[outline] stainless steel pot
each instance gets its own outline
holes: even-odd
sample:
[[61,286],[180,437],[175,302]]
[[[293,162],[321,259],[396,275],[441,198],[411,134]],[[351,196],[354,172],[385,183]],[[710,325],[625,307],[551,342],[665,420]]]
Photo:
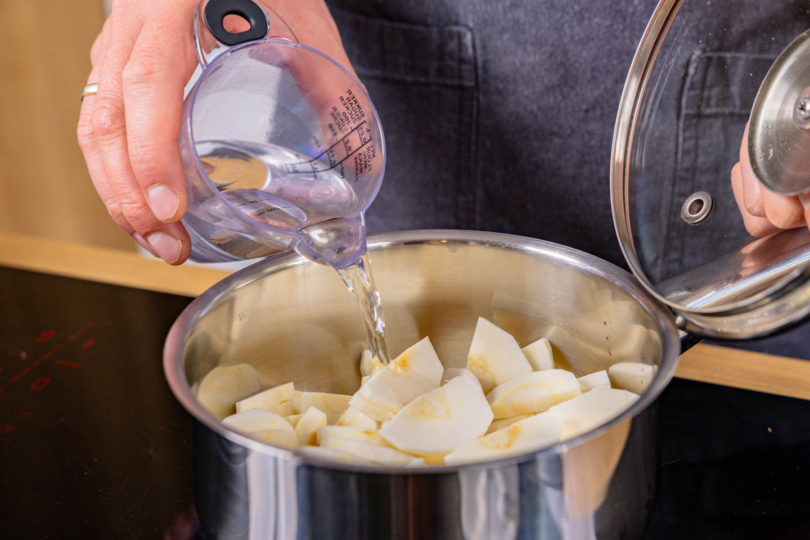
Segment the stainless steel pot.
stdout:
[[166,374],[173,392],[195,420],[194,460],[196,500],[201,521],[213,539],[438,539],[443,538],[630,539],[640,537],[651,502],[657,469],[655,414],[650,406],[672,377],[680,348],[672,314],[644,292],[631,275],[606,262],[573,249],[533,239],[490,233],[453,231],[420,231],[375,236],[370,241],[371,259],[387,316],[391,354],[397,354],[424,336],[430,336],[446,367],[464,366],[477,316],[489,318],[525,344],[546,335],[555,344],[556,361],[582,375],[626,360],[659,366],[657,375],[645,393],[623,414],[600,428],[553,448],[511,459],[468,466],[421,469],[382,469],[322,462],[262,444],[226,429],[194,399],[191,389],[214,367],[246,362],[256,367],[266,385],[294,381],[298,388],[352,394],[359,385],[358,359],[365,339],[356,304],[334,270],[305,261],[294,253],[275,256],[228,277],[191,303],[175,323],[167,339],[164,356]]

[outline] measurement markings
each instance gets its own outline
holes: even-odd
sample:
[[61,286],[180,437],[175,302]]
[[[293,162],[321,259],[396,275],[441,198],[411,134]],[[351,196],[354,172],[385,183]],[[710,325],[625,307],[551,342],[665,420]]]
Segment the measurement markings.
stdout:
[[[287,171],[292,174],[315,172],[325,172],[335,168],[348,159],[372,141],[367,129],[362,131],[361,127],[368,122],[364,120],[332,145],[317,156],[307,161],[286,165]],[[336,163],[329,152],[342,143],[347,155]],[[354,132],[359,130],[358,136],[361,143],[358,147],[352,150],[348,143],[348,139]],[[326,153],[331,166],[327,168],[316,168],[316,163],[323,167],[324,165],[319,161]],[[297,165],[309,165],[312,170],[297,170]]]

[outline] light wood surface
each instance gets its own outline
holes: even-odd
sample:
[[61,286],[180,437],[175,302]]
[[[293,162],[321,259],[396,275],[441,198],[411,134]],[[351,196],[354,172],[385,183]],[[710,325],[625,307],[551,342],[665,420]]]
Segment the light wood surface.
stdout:
[[134,253],[48,239],[0,232],[0,266],[4,266],[94,281],[186,296],[195,297],[228,275],[228,272],[190,266],[172,267],[156,259],[147,259]]
[[103,23],[102,0],[1,0],[0,5],[4,45],[0,60],[0,72],[3,78],[0,87],[0,231],[29,234],[114,248],[134,250],[134,242],[111,221],[91,182],[76,137],[81,91],[90,72],[89,50]]
[[680,378],[738,388],[810,400],[810,361],[740,350],[731,348],[704,344],[698,344],[681,356],[675,376]]
[[[156,260],[149,260],[132,253],[0,232],[0,266],[23,269],[131,287],[195,297],[229,274],[228,272],[188,266],[172,267]],[[698,344],[682,356],[675,376],[679,378],[810,400],[810,361],[796,359],[703,344]]]

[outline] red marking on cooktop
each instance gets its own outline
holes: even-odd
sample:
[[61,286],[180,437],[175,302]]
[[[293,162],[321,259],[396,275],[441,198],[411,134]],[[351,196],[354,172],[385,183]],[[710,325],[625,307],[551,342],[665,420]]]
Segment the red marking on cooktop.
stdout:
[[56,335],[55,331],[51,329],[43,330],[36,340],[39,343],[44,343],[48,341]]
[[[53,348],[38,359],[35,360],[19,373],[10,379],[0,387],[0,392],[4,391],[8,387],[16,382],[27,374],[33,369],[44,361],[48,359],[61,349],[94,326],[93,322],[86,325],[69,336],[66,340]],[[83,345],[84,350],[88,348],[96,341],[92,339]],[[43,379],[39,379],[35,384],[39,383]],[[42,385],[47,385],[50,379]],[[40,389],[38,388],[33,388],[33,384],[31,389]]]
[[0,433],[9,433],[15,430],[16,429],[16,425],[12,423],[7,423],[0,426]]
[[66,367],[79,368],[80,364],[73,362],[66,361],[60,360],[55,360],[55,363],[61,365],[68,366]]
[[29,417],[33,414],[29,411],[23,411],[20,413],[20,417]]
[[84,327],[72,334],[71,338],[74,339],[77,337],[81,336],[83,334],[88,330],[94,326],[94,322],[90,322]]
[[2,386],[0,386],[0,391],[4,390],[9,386],[17,381],[28,373],[43,361],[42,359],[37,359],[19,373],[13,377],[6,383]]
[[33,383],[30,385],[30,389],[33,390],[40,390],[47,386],[50,382],[50,378],[46,377],[41,377],[43,378],[38,379]]

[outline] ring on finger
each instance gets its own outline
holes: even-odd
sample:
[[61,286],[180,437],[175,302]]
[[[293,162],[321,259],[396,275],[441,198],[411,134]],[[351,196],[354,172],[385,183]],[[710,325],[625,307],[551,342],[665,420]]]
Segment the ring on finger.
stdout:
[[89,95],[93,95],[97,93],[98,87],[98,83],[92,83],[85,86],[82,91],[81,96],[82,102],[84,98]]

